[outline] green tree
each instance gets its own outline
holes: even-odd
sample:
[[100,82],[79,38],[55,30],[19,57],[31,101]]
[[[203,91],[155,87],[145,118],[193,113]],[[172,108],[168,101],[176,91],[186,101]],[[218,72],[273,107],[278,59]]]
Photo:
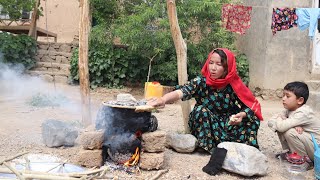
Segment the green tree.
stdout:
[[0,5],[2,6],[2,10],[1,13],[4,14],[9,14],[11,20],[12,19],[20,19],[23,11],[28,11],[26,12],[32,11],[33,8],[35,4],[35,0],[0,0]]
[[[89,66],[91,85],[96,86],[118,87],[123,85],[135,83],[144,83],[147,79],[149,63],[151,62],[151,73],[149,81],[159,81],[163,84],[172,85],[177,83],[177,62],[174,44],[171,35],[167,13],[166,0],[124,0],[120,1],[114,0],[91,0],[92,13],[94,22],[90,37]],[[221,27],[221,7],[223,3],[227,3],[230,0],[186,0],[177,0],[176,3],[180,28],[187,44],[188,52],[188,71],[189,79],[193,78],[200,73],[201,68],[211,50],[218,47],[224,47],[235,51],[234,42],[234,35]],[[75,53],[72,61],[71,72],[74,79],[77,79],[77,53]],[[241,56],[242,75],[247,75],[247,62],[245,56]],[[118,49],[114,42],[116,39],[121,40],[121,44],[124,48]]]
[[[177,73],[176,56],[174,46],[170,32],[169,24],[166,7],[166,1],[162,0],[155,0],[137,1],[133,7],[129,0],[123,0],[124,9],[117,21],[113,29],[116,36],[120,38],[122,43],[129,45],[129,50],[137,54],[141,65],[147,65],[151,57],[155,57],[152,63],[151,80],[155,80],[170,84],[177,82]],[[197,0],[178,0],[176,1],[179,24],[182,34],[186,41],[188,49],[188,70],[189,78],[192,78],[199,74],[201,67],[205,60],[210,50],[217,47],[225,47],[234,50],[234,37],[231,33],[224,30],[221,26],[221,7],[223,3],[228,2],[228,0],[205,0],[201,1]],[[130,8],[127,7],[129,3]]]

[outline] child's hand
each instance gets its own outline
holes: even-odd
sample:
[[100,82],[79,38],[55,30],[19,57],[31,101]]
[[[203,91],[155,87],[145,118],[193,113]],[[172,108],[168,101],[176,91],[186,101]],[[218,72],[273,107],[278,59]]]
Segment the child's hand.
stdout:
[[269,120],[268,122],[268,126],[272,131],[276,132],[275,123],[276,123],[275,120]]
[[295,130],[299,133],[297,134],[302,134],[303,132],[303,128],[299,126],[297,127],[295,127]]

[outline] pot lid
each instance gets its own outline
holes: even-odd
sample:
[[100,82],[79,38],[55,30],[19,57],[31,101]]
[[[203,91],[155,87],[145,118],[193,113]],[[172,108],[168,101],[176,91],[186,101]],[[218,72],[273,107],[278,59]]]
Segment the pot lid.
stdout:
[[134,106],[124,105],[117,104],[113,104],[109,102],[103,102],[102,104],[106,106],[112,107],[115,108],[132,109],[133,109],[137,112],[150,112],[155,109],[153,106],[147,105],[140,105],[138,104]]

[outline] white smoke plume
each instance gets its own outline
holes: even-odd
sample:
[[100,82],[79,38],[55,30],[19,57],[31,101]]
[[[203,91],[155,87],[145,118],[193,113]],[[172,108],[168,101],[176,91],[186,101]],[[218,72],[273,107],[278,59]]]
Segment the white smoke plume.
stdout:
[[41,100],[41,98],[48,100],[54,100],[54,105],[76,112],[81,112],[81,106],[77,103],[71,101],[68,97],[67,93],[55,88],[53,83],[48,83],[42,80],[41,78],[27,75],[24,71],[24,67],[22,65],[10,66],[6,65],[8,64],[3,63],[3,56],[0,51],[0,101],[4,101],[23,100],[30,105],[30,102],[34,102],[35,97],[39,99],[36,100]]

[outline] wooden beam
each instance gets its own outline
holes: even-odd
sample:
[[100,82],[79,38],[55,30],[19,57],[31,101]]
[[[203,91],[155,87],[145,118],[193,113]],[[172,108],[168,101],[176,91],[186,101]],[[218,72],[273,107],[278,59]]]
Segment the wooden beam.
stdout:
[[33,38],[37,39],[37,31],[36,26],[37,16],[38,8],[40,4],[40,0],[37,0],[34,7],[32,16],[31,20],[30,29],[28,33],[28,36],[35,37]]
[[78,64],[79,68],[79,75],[80,87],[82,106],[82,122],[85,127],[90,126],[88,125],[92,124],[91,117],[90,96],[90,91],[88,61],[88,48],[89,50],[88,43],[89,38],[88,36],[90,32],[90,15],[89,0],[80,0],[80,22],[79,26],[80,31],[79,36],[79,60]]
[[[178,80],[180,85],[182,85],[186,83],[188,79],[187,70],[187,46],[183,39],[179,25],[177,16],[175,0],[167,0],[167,7],[171,33],[174,43],[176,51],[177,56],[178,76]],[[188,101],[182,101],[181,104],[182,112],[184,123],[185,133],[189,133],[190,131],[188,125],[189,115],[191,111],[191,109],[190,105]]]
[[[0,30],[3,31],[10,32],[16,34],[28,34],[28,33],[30,30],[30,25],[25,25],[9,26],[1,26],[0,24]],[[47,31],[44,29],[38,27],[36,28],[37,34],[37,36],[45,36],[57,38],[57,34],[49,31]]]

